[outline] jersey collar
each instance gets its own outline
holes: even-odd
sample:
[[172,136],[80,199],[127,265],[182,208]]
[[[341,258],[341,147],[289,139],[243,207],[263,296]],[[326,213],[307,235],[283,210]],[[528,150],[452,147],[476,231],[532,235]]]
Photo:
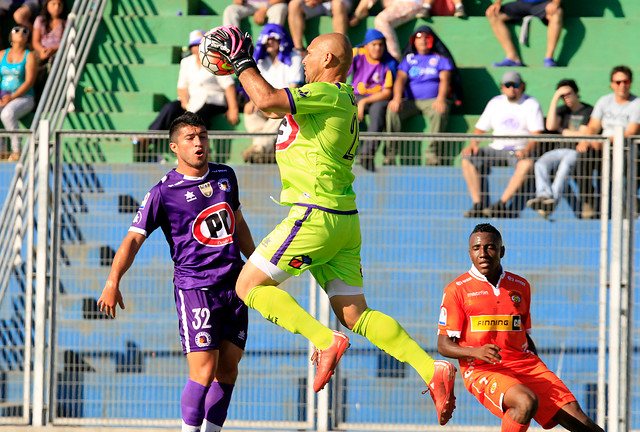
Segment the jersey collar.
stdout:
[[479,271],[473,264],[469,270],[469,274],[476,279],[487,283],[492,286],[495,295],[498,295],[499,293],[501,282],[505,275],[504,269],[502,267],[501,271],[502,270],[497,286],[495,286],[489,282],[487,278],[479,272]]
[[182,175],[184,180],[186,180],[197,181],[202,180],[207,177],[210,172],[210,168],[208,168],[206,173],[203,176],[199,177],[190,176],[186,175]]

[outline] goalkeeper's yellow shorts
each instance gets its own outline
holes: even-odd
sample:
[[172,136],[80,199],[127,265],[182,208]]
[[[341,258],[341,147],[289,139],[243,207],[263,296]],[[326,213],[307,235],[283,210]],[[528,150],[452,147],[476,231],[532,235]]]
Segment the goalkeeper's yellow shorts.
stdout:
[[[338,279],[351,287],[363,287],[363,280],[360,253],[361,245],[361,234],[358,214],[338,214],[316,208],[294,205],[285,219],[259,244],[254,253],[265,259],[270,265],[252,256],[251,260],[277,282],[282,282],[290,275],[296,276],[308,270],[325,290],[327,281]],[[350,295],[356,292],[342,292]]]

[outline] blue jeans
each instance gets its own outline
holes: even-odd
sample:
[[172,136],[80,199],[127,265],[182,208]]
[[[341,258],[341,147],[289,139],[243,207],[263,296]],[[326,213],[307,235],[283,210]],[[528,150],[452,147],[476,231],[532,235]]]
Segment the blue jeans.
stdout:
[[[536,197],[551,198],[558,201],[566,186],[569,177],[572,173],[576,164],[578,156],[578,152],[574,149],[566,148],[560,148],[546,152],[535,162],[534,166],[536,190]],[[556,168],[555,176],[552,183],[549,179],[554,168]]]

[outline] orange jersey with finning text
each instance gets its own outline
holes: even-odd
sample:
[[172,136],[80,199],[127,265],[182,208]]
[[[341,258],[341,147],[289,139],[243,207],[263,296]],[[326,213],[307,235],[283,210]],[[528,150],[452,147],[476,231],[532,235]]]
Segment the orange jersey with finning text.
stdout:
[[[478,347],[491,343],[503,348],[500,354],[504,361],[520,358],[528,348],[526,333],[531,328],[530,309],[530,287],[528,281],[515,274],[503,271],[497,287],[493,286],[473,265],[471,270],[456,279],[445,288],[438,326],[438,334],[457,338],[460,346]],[[459,358],[461,368],[466,369],[474,359],[470,358]],[[476,360],[475,364],[481,361]]]

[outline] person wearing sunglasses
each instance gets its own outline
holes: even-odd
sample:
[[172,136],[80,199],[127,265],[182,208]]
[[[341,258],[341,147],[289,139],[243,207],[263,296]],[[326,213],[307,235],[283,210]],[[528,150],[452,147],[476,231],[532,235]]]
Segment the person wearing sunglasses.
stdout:
[[[640,99],[631,93],[632,72],[629,67],[621,65],[613,68],[610,74],[610,85],[613,92],[601,97],[596,103],[586,128],[585,134],[595,135],[600,134],[606,137],[613,137],[616,126],[623,126],[625,130],[625,138],[640,133]],[[598,184],[599,180],[592,175],[594,171],[601,172],[602,152],[602,142],[588,142],[584,141],[579,143],[576,148],[579,153],[576,168],[576,178],[582,203],[581,218],[586,219],[597,218],[599,213],[599,197],[600,191],[596,189],[594,183]]]
[[[473,140],[461,152],[462,157],[461,164],[464,177],[473,203],[472,208],[463,214],[468,218],[491,217],[500,218],[513,217],[515,213],[506,207],[512,197],[519,191],[533,167],[534,162],[533,158],[538,142],[523,138],[516,139],[496,139],[486,147],[480,147],[478,140]],[[511,70],[504,73],[501,82],[501,95],[494,97],[489,101],[475,127],[474,134],[482,134],[492,131],[493,136],[534,135],[544,132],[544,120],[540,104],[535,98],[525,94],[525,85],[519,73]],[[492,166],[515,166],[514,172],[499,200],[489,206],[490,198],[486,179],[490,172]]]
[[[33,88],[37,73],[37,61],[34,53],[27,49],[30,38],[30,31],[26,26],[17,25],[11,29],[10,38],[11,47],[0,52],[0,120],[6,130],[14,130],[19,129],[18,120],[30,112],[35,105]],[[20,156],[21,138],[14,136],[11,140],[11,154],[4,150],[0,157],[4,159],[8,157],[9,161],[17,161]]]

